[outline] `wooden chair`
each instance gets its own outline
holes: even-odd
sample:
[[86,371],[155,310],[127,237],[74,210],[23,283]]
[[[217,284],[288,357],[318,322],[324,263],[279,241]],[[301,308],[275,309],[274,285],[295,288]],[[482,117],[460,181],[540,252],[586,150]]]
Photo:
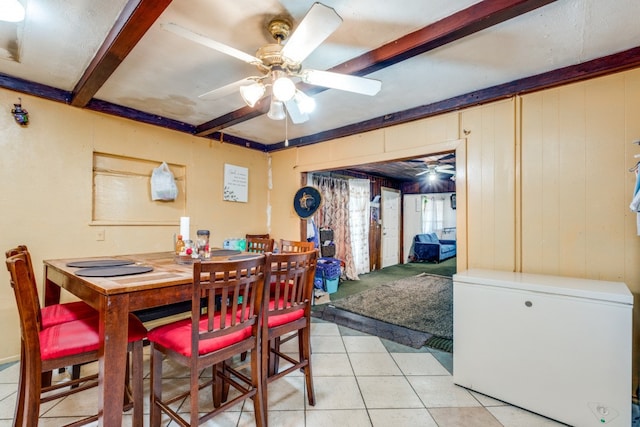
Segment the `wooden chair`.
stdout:
[[[255,258],[224,262],[196,260],[193,265],[193,286],[191,318],[160,326],[148,332],[151,345],[151,427],[160,427],[161,411],[182,426],[195,426],[205,422],[220,412],[246,398],[254,399],[255,421],[258,427],[266,426],[266,404],[261,387],[260,328],[259,320],[265,276],[265,256],[257,253]],[[164,398],[162,388],[163,356],[190,369],[190,389]],[[251,352],[250,373],[236,371],[226,360],[244,352]],[[208,412],[199,407],[199,390],[208,386],[213,386],[213,410]],[[188,421],[169,405],[187,396],[190,396],[190,417]],[[203,381],[200,377],[201,370],[213,366],[213,378]],[[226,396],[229,386],[233,386],[240,394],[227,402]],[[201,309],[201,297],[206,299],[205,309]]]
[[311,251],[315,249],[315,246],[313,242],[297,241],[286,240],[280,239],[280,252],[285,253],[294,253]]
[[274,239],[266,238],[250,237],[246,237],[246,251],[254,253],[264,253],[273,251],[274,243]]
[[[75,302],[52,304],[41,308],[38,314],[40,318],[39,320],[43,328],[74,320],[82,319],[99,315],[97,311],[83,301],[75,301]],[[36,283],[36,280],[31,257],[26,245],[20,245],[5,252],[6,258],[22,253],[24,253],[30,278]],[[52,372],[45,372],[42,376],[42,382],[43,386],[48,386],[51,384]],[[80,365],[73,365],[71,375],[72,379],[76,379],[80,378]],[[63,371],[67,368],[62,368]]]
[[[74,301],[76,302],[62,303],[41,307],[39,314],[40,318],[39,320],[43,328],[45,328],[66,322],[95,316],[99,315],[97,311],[83,301]],[[33,266],[30,254],[26,245],[20,245],[5,252],[6,258],[22,253],[25,254],[25,258],[29,275],[32,281],[36,283]]]
[[[313,384],[311,361],[310,329],[311,325],[311,309],[313,294],[313,282],[316,266],[318,251],[314,250],[298,253],[267,254],[267,279],[271,285],[270,294],[265,291],[262,326],[262,377],[264,393],[264,399],[267,400],[267,384],[292,372],[302,370],[305,376],[308,399],[309,405],[315,405],[315,396]],[[293,334],[298,337],[298,360],[280,351],[281,337]],[[284,359],[292,365],[278,373],[279,359]]]
[[[96,374],[49,386],[42,385],[42,373],[52,371],[66,366],[83,364],[96,361],[100,345],[98,316],[65,322],[44,328],[41,322],[40,305],[34,280],[30,273],[26,254],[20,253],[6,259],[6,264],[9,271],[20,318],[21,334],[20,373],[14,418],[14,426],[38,426],[40,404],[67,396],[96,386],[98,375]],[[143,341],[148,331],[132,314],[129,320],[129,351],[133,351],[133,391],[128,386],[125,401],[133,400],[133,417],[134,425],[143,425]],[[71,424],[77,426],[97,421],[97,414]]]
[[245,237],[246,239],[253,238],[257,238],[268,239],[270,238],[270,234],[268,233],[264,233],[266,234],[246,234]]

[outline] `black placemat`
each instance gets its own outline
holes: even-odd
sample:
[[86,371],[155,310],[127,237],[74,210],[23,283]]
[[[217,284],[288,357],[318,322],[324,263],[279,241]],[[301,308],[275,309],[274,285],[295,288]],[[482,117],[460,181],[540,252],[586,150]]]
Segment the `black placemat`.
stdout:
[[134,264],[134,261],[127,260],[111,259],[102,259],[100,260],[76,261],[67,263],[66,266],[71,267],[91,268],[94,267],[109,267],[122,266]]
[[254,254],[252,254],[238,255],[230,257],[229,260],[240,260],[245,259],[256,258],[262,255],[263,254],[256,253]]
[[211,256],[228,256],[240,254],[242,252],[239,250],[222,249],[218,250],[212,250],[211,252]]
[[90,277],[110,277],[130,275],[140,274],[152,271],[154,267],[146,266],[116,266],[114,267],[108,267],[86,268],[77,271],[75,274],[79,276]]

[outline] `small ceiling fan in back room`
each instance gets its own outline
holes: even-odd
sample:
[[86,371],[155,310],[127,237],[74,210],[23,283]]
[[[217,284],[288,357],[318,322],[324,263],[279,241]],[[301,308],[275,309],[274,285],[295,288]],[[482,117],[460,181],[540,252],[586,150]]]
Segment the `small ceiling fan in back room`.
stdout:
[[416,173],[416,176],[427,174],[429,180],[432,181],[436,180],[438,178],[438,174],[444,174],[451,175],[450,179],[455,180],[455,169],[453,165],[449,164],[441,164],[437,161],[431,161],[425,163],[426,169],[420,172]]
[[287,111],[293,123],[302,123],[308,120],[308,115],[315,106],[315,100],[296,87],[297,82],[372,96],[381,90],[381,82],[377,80],[345,74],[304,68],[301,63],[328,37],[338,28],[342,20],[335,10],[320,3],[314,3],[292,34],[292,21],[284,17],[276,17],[269,22],[267,29],[276,42],[265,45],[259,48],[254,56],[191,31],[174,23],[164,24],[165,29],[187,39],[198,43],[256,66],[261,74],[256,76],[249,76],[201,95],[205,99],[218,99],[238,91],[248,106],[253,107],[266,96],[270,96],[270,107],[268,115],[273,120],[283,120]]

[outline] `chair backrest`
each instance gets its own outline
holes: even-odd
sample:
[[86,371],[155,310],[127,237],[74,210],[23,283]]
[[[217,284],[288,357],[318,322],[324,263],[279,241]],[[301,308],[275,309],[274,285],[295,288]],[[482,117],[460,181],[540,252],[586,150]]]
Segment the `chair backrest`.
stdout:
[[27,271],[30,279],[33,285],[32,293],[35,293],[35,297],[38,303],[37,314],[37,322],[39,326],[39,329],[41,329],[42,321],[41,308],[38,293],[36,279],[30,254],[26,245],[20,245],[16,247],[8,250],[5,253],[7,259],[14,256],[19,254],[23,254],[26,264]]
[[[258,335],[259,320],[265,276],[265,255],[257,254],[254,258],[223,262],[215,261],[204,261],[196,260],[193,265],[192,324],[192,355],[198,355],[199,344],[201,340],[216,338],[241,331],[248,327],[253,327],[253,333]],[[200,321],[206,317],[207,321],[206,330],[200,327]]]
[[311,302],[313,298],[314,277],[317,263],[318,251],[314,249],[307,252],[267,254],[267,278],[269,285],[265,287],[265,304],[268,308],[268,315],[280,315],[297,310],[304,309],[310,313]]
[[280,239],[280,252],[285,253],[294,253],[311,251],[315,249],[315,246],[313,242],[296,241],[286,240]]
[[246,234],[245,237],[246,239],[253,238],[257,238],[268,239],[270,238],[270,234],[268,233],[264,234]]
[[274,245],[274,239],[266,238],[248,237],[246,240],[246,252],[259,253],[272,252]]
[[25,254],[26,258],[27,267],[30,275],[35,281],[35,276],[33,268],[32,260],[30,254],[26,245],[20,245],[16,247],[8,250],[5,253],[7,259],[12,256],[22,253]]
[[27,356],[40,358],[40,346],[39,333],[41,329],[41,321],[40,306],[36,286],[30,274],[27,260],[28,256],[24,253],[18,253],[7,258],[6,262],[7,268],[10,274],[10,284],[13,289],[17,305],[20,321],[22,339],[24,343],[24,349],[28,352]]

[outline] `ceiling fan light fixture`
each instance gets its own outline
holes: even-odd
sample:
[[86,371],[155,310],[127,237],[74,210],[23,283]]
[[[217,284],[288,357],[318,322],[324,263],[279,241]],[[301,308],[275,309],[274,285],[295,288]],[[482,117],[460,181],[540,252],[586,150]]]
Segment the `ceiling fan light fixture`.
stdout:
[[283,102],[273,99],[272,99],[269,110],[267,114],[268,117],[273,120],[282,120],[286,118],[286,115]]
[[20,22],[24,20],[25,16],[25,9],[23,5],[17,0],[0,0],[0,21],[13,22]]
[[278,101],[286,102],[292,99],[296,93],[296,89],[295,85],[292,80],[285,76],[279,77],[273,82],[272,90],[275,97]]
[[254,107],[258,101],[262,98],[265,92],[265,86],[261,83],[257,82],[249,85],[241,86],[239,90],[242,97],[246,104],[250,107]]
[[316,106],[315,99],[307,95],[303,92],[297,89],[294,96],[294,100],[298,106],[300,112],[304,114],[308,114],[314,111]]
[[428,174],[428,180],[432,182],[436,180],[437,178],[437,173],[434,169],[434,171],[430,171]]

